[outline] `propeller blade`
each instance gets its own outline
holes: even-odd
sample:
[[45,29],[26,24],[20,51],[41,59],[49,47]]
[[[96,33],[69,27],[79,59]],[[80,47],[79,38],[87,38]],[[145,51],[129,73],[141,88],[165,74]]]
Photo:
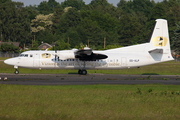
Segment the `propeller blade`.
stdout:
[[[58,53],[57,52],[56,43],[55,45],[55,53]],[[57,55],[55,54],[55,62],[56,60]]]
[[55,53],[57,53],[57,49],[55,44]]

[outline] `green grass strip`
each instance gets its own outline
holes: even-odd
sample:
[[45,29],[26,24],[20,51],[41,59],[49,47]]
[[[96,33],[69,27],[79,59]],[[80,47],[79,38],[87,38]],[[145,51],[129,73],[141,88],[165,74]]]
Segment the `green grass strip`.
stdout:
[[114,120],[125,119],[131,119],[135,120],[144,119],[159,119],[163,120],[176,119],[180,119],[180,86],[166,85],[83,85],[51,86],[36,86],[14,85],[0,85],[0,119],[10,120],[8,119],[19,120],[59,120],[63,119],[68,120],[72,120],[76,119],[81,120],[99,120],[110,119]]

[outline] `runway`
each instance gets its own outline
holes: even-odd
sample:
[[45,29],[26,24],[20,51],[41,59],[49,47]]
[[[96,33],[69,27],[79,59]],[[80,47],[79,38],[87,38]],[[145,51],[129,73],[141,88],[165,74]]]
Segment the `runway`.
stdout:
[[85,76],[84,75],[72,74],[20,74],[16,75],[14,74],[10,74],[0,73],[0,79],[1,77],[0,84],[8,84],[27,85],[85,85],[104,84],[161,84],[176,85],[180,85],[180,76],[174,75],[118,75],[98,74],[89,74]]

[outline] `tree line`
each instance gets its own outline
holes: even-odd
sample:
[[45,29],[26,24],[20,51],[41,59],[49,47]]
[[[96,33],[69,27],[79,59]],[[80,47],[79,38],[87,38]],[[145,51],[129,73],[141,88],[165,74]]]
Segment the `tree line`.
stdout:
[[16,42],[20,42],[20,46],[23,47],[25,43],[29,48],[36,49],[42,42],[51,44],[57,42],[58,49],[63,49],[80,48],[88,44],[90,48],[99,50],[102,49],[107,49],[138,44],[147,42],[150,33],[154,23],[156,19],[167,19],[168,21],[169,30],[171,43],[171,47],[177,51],[179,51],[180,47],[179,32],[180,34],[180,0],[164,0],[160,2],[155,3],[154,0],[132,0],[128,1],[124,0],[120,0],[117,6],[112,5],[106,0],[92,0],[87,6],[83,0],[66,0],[60,3],[54,0],[44,1],[37,5],[24,6],[24,4],[20,2],[14,2],[10,0],[0,0],[0,41],[7,42],[7,41]]

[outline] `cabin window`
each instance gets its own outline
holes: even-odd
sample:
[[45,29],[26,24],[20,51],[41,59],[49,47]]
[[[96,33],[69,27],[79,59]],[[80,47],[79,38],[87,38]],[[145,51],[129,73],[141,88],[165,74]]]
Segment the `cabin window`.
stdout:
[[24,57],[28,57],[28,54],[25,54]]
[[33,57],[33,55],[30,55],[30,57]]

